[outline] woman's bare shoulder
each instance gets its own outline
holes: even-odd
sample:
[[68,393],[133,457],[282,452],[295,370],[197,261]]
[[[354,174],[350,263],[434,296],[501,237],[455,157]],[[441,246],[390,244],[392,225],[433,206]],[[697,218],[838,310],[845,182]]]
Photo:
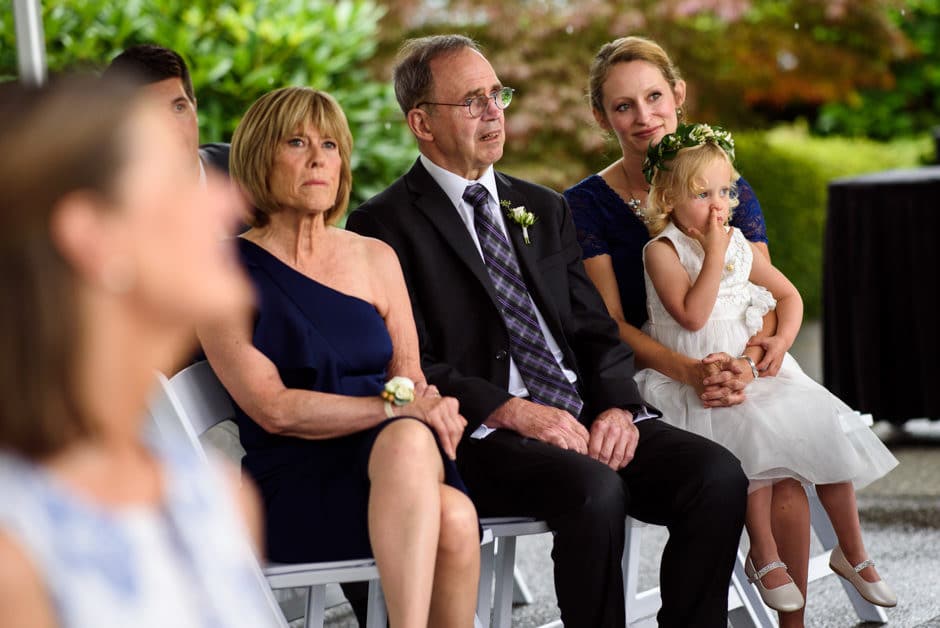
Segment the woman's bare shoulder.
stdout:
[[22,548],[11,536],[0,530],[0,609],[3,609],[3,625],[7,628],[50,628],[56,625],[55,619],[48,593],[36,568]]
[[393,262],[398,265],[397,255],[391,246],[379,239],[344,230],[338,230],[338,236],[342,245],[348,248],[350,255],[365,261],[372,270],[380,272],[389,264]]

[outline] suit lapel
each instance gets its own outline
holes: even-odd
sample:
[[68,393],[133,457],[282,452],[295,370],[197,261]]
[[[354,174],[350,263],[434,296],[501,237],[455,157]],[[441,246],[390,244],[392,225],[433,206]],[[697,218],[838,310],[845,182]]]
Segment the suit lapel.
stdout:
[[487,292],[494,306],[498,308],[495,291],[482,259],[467,230],[466,226],[452,206],[451,201],[418,160],[406,176],[408,187],[414,195],[414,205],[434,225],[444,240],[454,251],[459,259],[463,261]]
[[[418,160],[404,178],[413,197],[414,206],[435,226],[443,239],[469,269],[489,296],[494,307],[500,309],[493,285],[482,259],[467,230],[450,200]],[[509,219],[505,219],[508,234],[529,292],[555,338],[564,346],[564,334],[557,312],[557,308],[552,302],[538,267],[539,251],[532,227],[530,233],[531,245],[525,244],[521,228]],[[512,207],[527,206],[526,198],[502,174],[495,172],[499,200],[508,200]],[[538,208],[527,208],[538,215]]]

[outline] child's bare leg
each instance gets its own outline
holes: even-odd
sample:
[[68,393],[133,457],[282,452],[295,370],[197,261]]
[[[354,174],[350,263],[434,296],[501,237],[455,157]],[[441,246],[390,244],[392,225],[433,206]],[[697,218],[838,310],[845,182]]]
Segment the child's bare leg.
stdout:
[[[780,560],[771,522],[772,502],[772,486],[766,486],[749,493],[748,498],[746,516],[746,526],[750,542],[750,556],[755,569],[760,569],[771,562]],[[790,582],[790,578],[783,569],[775,569],[766,574],[761,581],[766,588],[772,589]]]
[[[806,493],[801,483],[793,479],[785,479],[774,484],[771,516],[773,533],[781,560],[787,564],[790,576],[796,584],[805,598],[807,589],[810,536],[810,522],[809,507]],[[802,628],[804,624],[804,607],[796,611],[778,614],[780,628]]]
[[[838,538],[840,546],[846,558],[853,566],[865,561],[868,557],[862,538],[854,489],[850,481],[836,484],[817,485],[816,489],[820,500],[826,511]],[[873,565],[859,572],[860,577],[869,582],[877,582],[880,578]]]

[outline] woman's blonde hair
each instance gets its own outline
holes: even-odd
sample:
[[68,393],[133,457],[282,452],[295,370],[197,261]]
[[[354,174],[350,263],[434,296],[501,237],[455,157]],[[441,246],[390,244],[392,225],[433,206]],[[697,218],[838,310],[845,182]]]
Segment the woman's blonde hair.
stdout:
[[321,134],[334,138],[338,145],[341,159],[340,179],[335,203],[326,214],[326,224],[333,224],[344,215],[348,206],[352,186],[351,159],[353,141],[346,117],[338,102],[328,93],[305,87],[285,87],[266,94],[253,103],[241,120],[233,135],[230,154],[230,174],[249,196],[254,207],[251,223],[255,228],[269,224],[271,215],[282,209],[270,186],[270,177],[279,144],[306,122],[310,122]]
[[681,198],[699,193],[707,184],[701,174],[705,167],[717,160],[723,161],[731,167],[731,196],[729,206],[729,221],[731,216],[731,212],[738,204],[736,181],[740,178],[729,155],[715,143],[707,142],[700,145],[680,149],[674,158],[668,161],[668,168],[657,168],[653,175],[647,201],[638,212],[652,238],[662,232],[670,221],[673,208]]

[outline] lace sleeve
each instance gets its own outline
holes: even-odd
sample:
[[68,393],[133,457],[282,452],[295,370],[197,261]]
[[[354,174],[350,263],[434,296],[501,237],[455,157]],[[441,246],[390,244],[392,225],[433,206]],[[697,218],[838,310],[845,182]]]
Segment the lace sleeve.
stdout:
[[603,213],[594,193],[589,188],[589,180],[585,180],[565,191],[564,196],[569,204],[576,231],[576,237],[582,249],[583,259],[610,253],[608,242],[604,235],[603,223]]
[[740,229],[748,241],[768,243],[765,222],[759,202],[753,189],[742,176],[737,182],[739,205],[734,209],[731,224]]

